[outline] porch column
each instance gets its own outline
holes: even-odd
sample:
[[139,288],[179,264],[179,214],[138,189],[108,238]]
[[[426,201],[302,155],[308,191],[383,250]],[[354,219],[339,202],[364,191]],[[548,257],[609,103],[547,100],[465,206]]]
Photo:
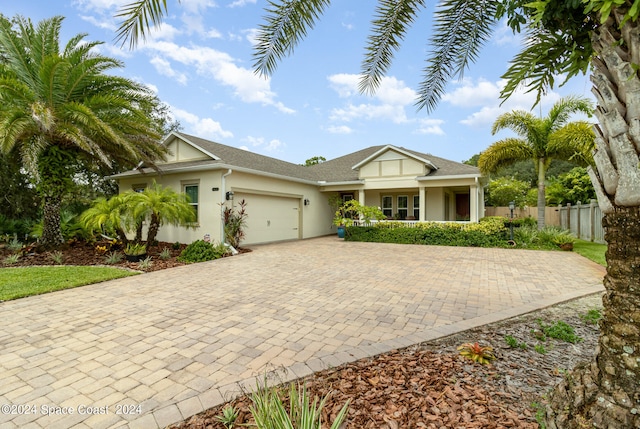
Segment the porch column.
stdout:
[[478,213],[479,209],[478,204],[478,186],[473,184],[470,188],[470,202],[469,200],[470,208],[470,222],[478,222]]
[[362,190],[358,190],[358,198],[359,202],[362,206],[366,205],[365,202],[365,192],[362,188]]
[[425,187],[420,186],[422,187],[419,187],[419,221],[424,222],[426,219],[426,191]]

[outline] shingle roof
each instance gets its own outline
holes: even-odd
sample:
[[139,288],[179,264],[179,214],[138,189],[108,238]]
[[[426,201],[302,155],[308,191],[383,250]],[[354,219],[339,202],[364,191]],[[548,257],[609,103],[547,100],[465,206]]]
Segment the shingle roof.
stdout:
[[[190,161],[162,164],[158,166],[161,172],[179,171],[183,169],[205,169],[209,166],[213,167],[217,165],[236,167],[303,180],[331,182],[358,181],[358,171],[352,167],[386,147],[382,145],[369,147],[313,166],[303,166],[214,142],[184,133],[173,133],[177,136],[195,145],[220,159]],[[437,170],[432,170],[428,177],[464,175],[475,174],[480,175],[479,170],[475,167],[404,148],[399,148],[422,159],[428,160],[437,167]],[[129,176],[138,172],[132,171],[117,176]]]

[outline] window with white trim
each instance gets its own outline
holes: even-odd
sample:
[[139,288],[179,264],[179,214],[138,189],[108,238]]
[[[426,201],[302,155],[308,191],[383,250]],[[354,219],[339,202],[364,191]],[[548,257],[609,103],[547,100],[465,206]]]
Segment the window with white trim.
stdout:
[[388,218],[392,218],[393,216],[393,200],[392,196],[383,196],[382,198],[382,202],[381,206],[383,214]]
[[196,222],[200,221],[199,220],[199,188],[198,184],[189,183],[191,184],[184,184],[183,189],[184,193],[188,196],[189,200],[189,204],[193,207],[196,215]]
[[397,199],[398,217],[402,220],[406,219],[408,215],[408,196],[404,195],[405,196],[398,196]]
[[420,219],[419,212],[419,195],[414,195],[413,198],[413,216],[414,216],[416,220],[419,220]]

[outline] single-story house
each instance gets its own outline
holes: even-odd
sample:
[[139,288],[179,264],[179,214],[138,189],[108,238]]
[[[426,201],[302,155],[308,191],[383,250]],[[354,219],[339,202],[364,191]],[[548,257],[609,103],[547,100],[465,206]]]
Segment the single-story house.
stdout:
[[353,198],[366,205],[380,207],[389,218],[424,221],[478,221],[484,214],[484,184],[479,170],[475,167],[392,145],[372,146],[353,153],[312,166],[302,166],[217,143],[183,133],[171,132],[162,143],[168,147],[170,154],[165,162],[157,164],[158,171],[143,165],[136,169],[116,175],[120,191],[141,190],[150,185],[153,181],[188,195],[197,213],[196,228],[162,226],[158,236],[159,241],[190,243],[206,236],[219,243],[223,234],[221,215],[224,206],[235,205],[245,199],[248,216],[244,244],[250,244],[315,237],[335,233],[337,229],[332,225],[333,214],[328,202],[329,197],[338,193],[344,201]]

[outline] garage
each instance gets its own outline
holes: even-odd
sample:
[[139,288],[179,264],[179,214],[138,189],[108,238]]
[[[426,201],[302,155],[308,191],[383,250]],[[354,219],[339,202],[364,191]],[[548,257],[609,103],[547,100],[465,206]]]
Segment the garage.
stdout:
[[300,204],[300,198],[258,194],[242,192],[236,192],[234,196],[234,201],[238,202],[244,199],[247,204],[246,209],[248,215],[247,219],[246,236],[242,244],[253,244],[286,240],[299,239],[300,220],[299,216]]

